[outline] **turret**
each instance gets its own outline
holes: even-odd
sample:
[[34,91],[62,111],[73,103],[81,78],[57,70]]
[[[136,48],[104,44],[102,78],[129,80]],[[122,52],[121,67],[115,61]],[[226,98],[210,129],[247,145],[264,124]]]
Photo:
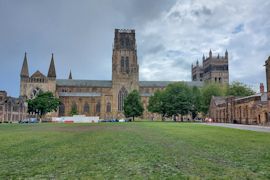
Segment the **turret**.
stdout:
[[69,78],[67,78],[71,80],[72,78],[72,73],[70,69],[70,71]]
[[265,62],[266,76],[267,91],[268,92],[270,92],[270,55],[269,57]]
[[22,67],[20,76],[22,77],[20,78],[29,78],[28,61],[27,63],[27,54],[25,51],[24,59]]
[[205,58],[204,53],[202,59],[204,62]]
[[52,55],[50,65],[48,72],[48,73],[47,77],[52,78],[56,78],[56,72],[55,68],[54,59],[53,52]]
[[210,48],[209,54],[209,58],[212,58],[212,52]]
[[228,59],[228,53],[227,48],[225,54],[225,59]]

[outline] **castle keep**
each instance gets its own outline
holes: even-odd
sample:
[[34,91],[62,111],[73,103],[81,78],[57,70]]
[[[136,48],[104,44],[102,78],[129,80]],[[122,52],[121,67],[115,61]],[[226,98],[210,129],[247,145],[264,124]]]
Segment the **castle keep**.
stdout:
[[[49,91],[53,92],[55,96],[60,98],[61,104],[57,113],[52,116],[66,116],[70,115],[71,109],[76,109],[79,114],[83,114],[89,116],[98,116],[103,119],[116,118],[123,118],[123,109],[124,99],[128,94],[130,92],[135,89],[139,91],[143,105],[145,110],[144,114],[144,118],[153,118],[153,114],[147,112],[147,106],[149,97],[157,90],[165,88],[168,84],[173,83],[173,81],[139,81],[139,66],[137,58],[137,51],[135,30],[119,29],[115,29],[115,33],[112,57],[112,80],[76,80],[72,79],[71,71],[68,79],[57,79],[53,53],[52,55],[50,64],[47,76],[46,76],[39,71],[36,71],[33,75],[29,76],[27,54],[25,55],[21,72],[21,76],[20,95],[29,98],[34,98],[39,91]],[[201,86],[204,84],[198,80],[193,82],[185,82],[191,86]]]

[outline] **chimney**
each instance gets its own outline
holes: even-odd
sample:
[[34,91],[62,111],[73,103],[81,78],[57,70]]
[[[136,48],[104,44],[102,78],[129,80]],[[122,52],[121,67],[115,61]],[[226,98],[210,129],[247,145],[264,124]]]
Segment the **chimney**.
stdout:
[[264,84],[262,83],[260,83],[260,93],[264,93]]

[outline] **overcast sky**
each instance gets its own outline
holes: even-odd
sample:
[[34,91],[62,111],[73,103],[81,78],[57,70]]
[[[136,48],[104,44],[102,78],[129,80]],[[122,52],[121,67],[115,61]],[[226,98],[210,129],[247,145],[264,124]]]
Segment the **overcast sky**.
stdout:
[[9,95],[19,96],[19,77],[25,50],[28,54],[28,61],[30,74],[38,70],[47,75],[52,51],[54,54],[58,80],[67,78],[71,68],[74,79],[111,80],[111,63],[114,28],[131,28],[136,30],[136,35],[138,51],[138,57],[140,68],[140,80],[191,80],[191,64],[201,60],[203,53],[208,55],[210,47],[214,54],[220,53],[222,56],[228,48],[229,58],[230,81],[240,81],[255,87],[261,82],[265,83],[265,70],[263,66],[270,53],[270,1],[264,0],[132,0],[15,0],[0,0],[0,89],[8,91]]

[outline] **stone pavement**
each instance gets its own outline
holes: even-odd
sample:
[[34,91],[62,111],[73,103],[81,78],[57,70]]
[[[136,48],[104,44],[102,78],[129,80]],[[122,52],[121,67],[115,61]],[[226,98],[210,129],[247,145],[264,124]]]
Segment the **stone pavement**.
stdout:
[[248,130],[262,132],[266,132],[270,133],[270,126],[266,126],[252,125],[235,124],[223,123],[201,123],[203,124],[213,126],[225,127],[230,128],[240,129],[244,130]]

